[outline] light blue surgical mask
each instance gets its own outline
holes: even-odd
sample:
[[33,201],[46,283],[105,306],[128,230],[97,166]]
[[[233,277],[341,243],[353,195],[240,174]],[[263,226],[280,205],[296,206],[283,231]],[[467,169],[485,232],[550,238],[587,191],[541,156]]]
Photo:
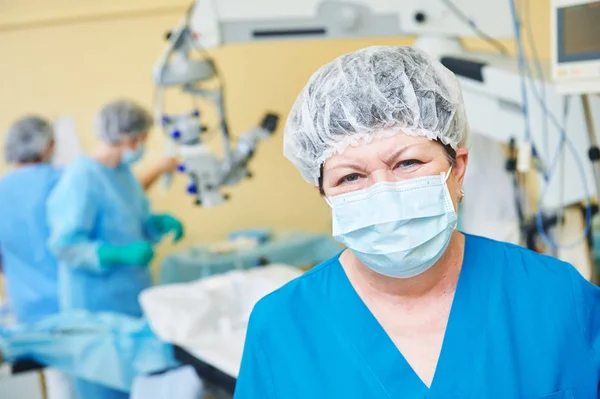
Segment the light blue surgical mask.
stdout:
[[339,242],[345,245],[367,266],[377,273],[394,278],[409,278],[419,275],[433,266],[446,250],[457,221],[457,216],[446,183],[452,167],[447,173],[397,182],[383,182],[377,183],[368,188],[327,198],[332,209],[333,223],[333,237]]
[[144,153],[145,149],[143,143],[139,143],[134,150],[128,149],[123,149],[121,157],[121,163],[125,165],[131,165],[141,159]]

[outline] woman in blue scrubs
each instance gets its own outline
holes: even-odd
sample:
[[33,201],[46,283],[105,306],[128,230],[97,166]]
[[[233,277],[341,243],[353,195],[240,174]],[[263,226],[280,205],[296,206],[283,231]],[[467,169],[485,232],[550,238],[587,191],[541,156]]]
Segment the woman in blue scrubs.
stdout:
[[571,265],[512,245],[456,232],[456,208],[463,196],[461,188],[468,160],[468,127],[459,83],[452,73],[414,47],[372,47],[339,57],[313,75],[295,103],[285,129],[284,152],[308,182],[319,188],[332,210],[333,236],[348,249],[259,301],[251,315],[235,398],[239,399],[344,398],[543,398],[548,399],[597,398],[600,377],[600,290],[585,280]]
[[[95,312],[119,313],[134,317],[142,317],[142,312],[138,297],[141,291],[151,286],[150,264],[154,256],[153,245],[172,232],[174,243],[183,237],[183,225],[174,217],[167,214],[153,214],[142,186],[131,172],[131,166],[143,156],[145,142],[153,123],[151,116],[143,107],[129,100],[118,100],[107,104],[100,110],[97,120],[97,133],[101,141],[92,154],[75,160],[65,170],[59,182],[48,199],[47,210],[50,229],[49,247],[59,259],[60,293],[60,311],[79,309]],[[123,399],[129,397],[128,393],[115,390],[79,378],[75,383],[80,399]]]

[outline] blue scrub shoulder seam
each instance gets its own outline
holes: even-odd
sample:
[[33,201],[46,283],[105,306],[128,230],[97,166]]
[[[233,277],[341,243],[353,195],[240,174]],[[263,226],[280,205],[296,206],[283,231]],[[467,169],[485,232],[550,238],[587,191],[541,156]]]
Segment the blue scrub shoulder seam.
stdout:
[[306,272],[297,278],[296,280],[304,279],[321,272],[325,270],[333,264],[339,263],[339,258],[343,251],[339,251],[341,252],[334,256],[329,259],[322,262]]

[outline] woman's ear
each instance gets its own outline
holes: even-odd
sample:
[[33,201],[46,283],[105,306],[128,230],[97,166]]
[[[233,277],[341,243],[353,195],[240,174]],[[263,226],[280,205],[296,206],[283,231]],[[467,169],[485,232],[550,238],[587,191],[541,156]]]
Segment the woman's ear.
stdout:
[[456,150],[456,159],[455,164],[453,169],[456,177],[459,188],[463,186],[464,180],[465,175],[468,162],[468,149],[461,147]]

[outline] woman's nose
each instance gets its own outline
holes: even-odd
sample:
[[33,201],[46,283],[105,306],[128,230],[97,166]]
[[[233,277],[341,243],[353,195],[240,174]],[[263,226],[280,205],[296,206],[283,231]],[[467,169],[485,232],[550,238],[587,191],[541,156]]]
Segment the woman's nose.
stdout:
[[397,176],[390,169],[386,168],[384,168],[373,171],[371,175],[373,183],[384,182],[394,182],[398,180]]

